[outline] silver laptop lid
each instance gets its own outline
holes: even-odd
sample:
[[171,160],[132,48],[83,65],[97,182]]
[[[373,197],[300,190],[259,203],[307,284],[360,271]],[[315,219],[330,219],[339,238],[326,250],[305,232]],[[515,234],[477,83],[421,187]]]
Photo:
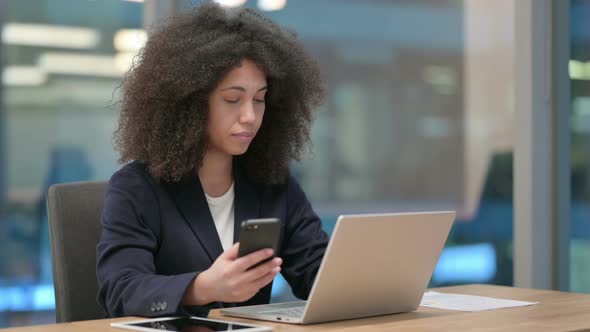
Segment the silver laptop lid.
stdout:
[[303,319],[304,324],[412,311],[417,308],[430,279],[457,213],[450,211],[440,212],[358,215],[342,215],[338,220],[309,297]]

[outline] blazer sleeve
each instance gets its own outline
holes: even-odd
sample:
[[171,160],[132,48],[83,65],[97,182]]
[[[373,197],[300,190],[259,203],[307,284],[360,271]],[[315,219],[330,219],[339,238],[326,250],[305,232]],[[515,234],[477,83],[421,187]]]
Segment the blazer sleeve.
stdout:
[[97,248],[97,257],[98,301],[111,317],[135,315],[149,317],[171,315],[183,311],[180,304],[186,290],[198,272],[175,275],[158,275],[155,266],[154,257],[158,249],[158,236],[160,221],[158,201],[148,179],[133,167],[125,166],[111,177],[107,190],[101,219],[102,231]]
[[328,244],[329,238],[322,228],[321,221],[314,211],[302,189],[293,177],[290,175],[287,183],[287,221],[285,224],[285,235],[281,255],[283,259],[282,274],[290,285],[296,297],[307,300],[324,254]]

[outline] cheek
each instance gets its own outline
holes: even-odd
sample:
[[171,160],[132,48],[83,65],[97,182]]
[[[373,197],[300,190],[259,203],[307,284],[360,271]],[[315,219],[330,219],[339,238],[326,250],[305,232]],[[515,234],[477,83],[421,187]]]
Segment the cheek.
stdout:
[[219,119],[218,117],[217,121],[211,121],[209,124],[209,135],[213,141],[219,142],[223,141],[228,134],[231,130],[232,125],[228,123],[227,119]]
[[259,110],[259,115],[257,117],[257,121],[258,119],[257,123],[258,127],[260,127],[264,118],[265,113],[265,109],[263,108],[260,112]]
[[217,134],[224,131],[227,131],[228,127],[230,127],[232,122],[231,111],[219,105],[214,105],[210,110],[209,115],[209,119],[208,128],[210,133]]

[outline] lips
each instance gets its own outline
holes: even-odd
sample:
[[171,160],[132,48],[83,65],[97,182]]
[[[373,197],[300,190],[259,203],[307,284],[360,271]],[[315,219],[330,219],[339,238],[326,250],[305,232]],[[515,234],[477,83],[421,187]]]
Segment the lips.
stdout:
[[233,134],[233,136],[235,136],[245,138],[253,138],[254,134],[250,132],[240,132],[242,133]]
[[240,141],[244,143],[249,143],[253,140],[254,136],[254,133],[250,132],[240,132],[242,133],[232,134],[232,136],[236,138]]

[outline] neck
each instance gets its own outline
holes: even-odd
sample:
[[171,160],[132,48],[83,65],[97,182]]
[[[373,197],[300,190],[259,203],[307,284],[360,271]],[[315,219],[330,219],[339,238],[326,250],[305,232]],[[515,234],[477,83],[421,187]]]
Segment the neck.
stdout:
[[233,156],[212,151],[207,151],[203,159],[203,165],[198,171],[200,181],[206,194],[212,197],[219,197],[226,193],[230,188],[233,182]]

